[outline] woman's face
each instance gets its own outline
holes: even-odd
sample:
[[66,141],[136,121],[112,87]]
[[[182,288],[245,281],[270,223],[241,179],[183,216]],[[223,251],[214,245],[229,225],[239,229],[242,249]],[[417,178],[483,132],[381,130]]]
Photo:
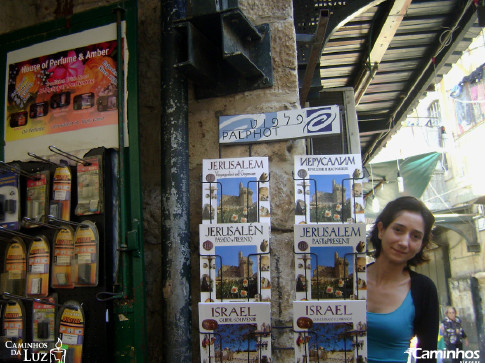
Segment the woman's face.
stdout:
[[455,320],[456,318],[456,313],[454,309],[448,309],[447,314],[446,312],[447,317],[451,320]]
[[397,216],[389,225],[386,229],[380,221],[378,224],[378,236],[382,242],[381,252],[378,258],[383,258],[400,265],[406,265],[408,261],[412,259],[421,249],[425,232],[425,225],[422,215],[416,212],[402,211]]

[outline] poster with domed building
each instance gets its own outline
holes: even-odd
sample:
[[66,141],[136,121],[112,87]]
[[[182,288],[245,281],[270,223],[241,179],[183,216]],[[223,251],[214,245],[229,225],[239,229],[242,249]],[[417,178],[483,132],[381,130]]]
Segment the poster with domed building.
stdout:
[[366,233],[365,224],[361,223],[352,224],[348,223],[336,223],[334,224],[299,224],[294,226],[295,279],[296,287],[296,300],[311,300],[342,299],[357,300],[366,299],[367,295],[366,260]]
[[270,223],[269,167],[267,157],[247,157],[243,158],[204,159],[202,167],[202,224],[225,223],[250,223],[255,222]]
[[295,195],[295,224],[361,222],[365,222],[362,182],[363,176],[361,158],[361,154],[342,154],[338,155],[315,155],[295,156],[294,163]]
[[270,260],[270,248],[269,243],[270,225],[261,223],[241,223],[237,224],[199,224],[200,285],[201,302],[233,302],[242,301],[251,302],[270,301],[271,295]]

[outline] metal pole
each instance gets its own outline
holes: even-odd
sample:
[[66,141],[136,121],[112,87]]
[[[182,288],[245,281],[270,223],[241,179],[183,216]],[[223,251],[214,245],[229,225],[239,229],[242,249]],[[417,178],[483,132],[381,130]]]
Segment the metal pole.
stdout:
[[162,249],[162,292],[163,346],[164,362],[192,362],[192,344],[190,274],[189,191],[188,144],[188,109],[187,82],[182,75],[174,70],[177,51],[181,43],[177,41],[176,34],[172,26],[174,21],[185,17],[186,5],[185,0],[162,1],[161,17],[162,21],[162,122],[161,133],[162,163],[161,167],[162,177],[161,193],[162,197],[161,209]]

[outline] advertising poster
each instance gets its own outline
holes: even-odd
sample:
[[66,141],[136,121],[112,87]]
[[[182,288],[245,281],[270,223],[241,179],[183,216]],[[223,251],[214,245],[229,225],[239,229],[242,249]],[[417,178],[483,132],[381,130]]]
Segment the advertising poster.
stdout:
[[363,176],[360,154],[341,154],[339,155],[315,155],[295,156],[294,163],[295,193],[295,224],[358,222],[365,222],[362,182]]
[[270,261],[270,248],[269,244],[270,226],[266,224],[256,223],[252,224],[243,223],[239,224],[199,224],[200,253],[201,302],[228,301],[271,301]]
[[311,225],[300,224],[294,226],[295,277],[296,281],[296,300],[347,299],[365,299],[367,295],[366,262],[366,233],[365,224],[347,224],[337,223],[339,224]]
[[[5,124],[4,128],[6,161],[25,159],[27,151],[42,155],[48,154],[48,145],[53,145],[65,151],[84,150],[99,146],[118,147],[118,106],[117,55],[116,24],[89,30],[13,51],[7,54],[5,114]],[[125,63],[128,55],[124,48]]]
[[270,223],[269,165],[267,157],[247,157],[243,158],[209,159],[203,160],[202,190],[202,224],[219,223],[249,223],[253,222]]
[[363,363],[367,361],[367,345],[366,300],[340,300],[326,301],[294,301],[293,306],[293,315],[295,363],[314,362],[353,363]]
[[201,362],[256,362],[267,363],[272,362],[271,355],[271,321],[270,316],[271,304],[262,302],[248,303],[199,303],[199,326],[200,340]]

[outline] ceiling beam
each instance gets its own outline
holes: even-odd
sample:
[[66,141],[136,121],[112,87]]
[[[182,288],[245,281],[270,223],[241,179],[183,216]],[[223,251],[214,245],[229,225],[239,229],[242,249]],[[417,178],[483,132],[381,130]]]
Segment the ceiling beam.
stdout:
[[380,63],[387,49],[403,19],[404,16],[411,3],[411,0],[395,0],[380,31],[373,46],[369,56],[371,62],[376,63],[374,62]]
[[404,91],[405,96],[392,112],[392,115],[387,122],[390,132],[376,139],[365,151],[363,150],[362,160],[365,165],[375,153],[376,154],[381,150],[390,138],[400,127],[401,122],[406,116],[408,112],[418,100],[417,96],[423,93],[434,78],[437,72],[439,73],[455,50],[468,31],[472,26],[477,17],[476,11],[471,2],[464,5],[459,3],[453,17],[452,15],[453,23],[449,28],[456,29],[452,34],[447,34],[446,38],[436,42],[421,66],[417,67],[417,73],[411,77],[412,82]]
[[323,44],[328,23],[329,19],[329,11],[323,8],[320,12],[318,24],[315,34],[308,62],[306,66],[305,72],[303,80],[302,87],[300,90],[300,103],[301,107],[305,107],[305,103],[307,99],[311,86],[312,81],[316,67],[319,62],[319,58],[321,57]]
[[395,0],[390,7],[385,17],[385,20],[378,32],[373,45],[372,45],[367,57],[369,64],[363,63],[361,70],[360,76],[355,86],[355,101],[356,105],[359,103],[376,72],[379,64],[383,58],[398,28],[401,23],[412,0]]

